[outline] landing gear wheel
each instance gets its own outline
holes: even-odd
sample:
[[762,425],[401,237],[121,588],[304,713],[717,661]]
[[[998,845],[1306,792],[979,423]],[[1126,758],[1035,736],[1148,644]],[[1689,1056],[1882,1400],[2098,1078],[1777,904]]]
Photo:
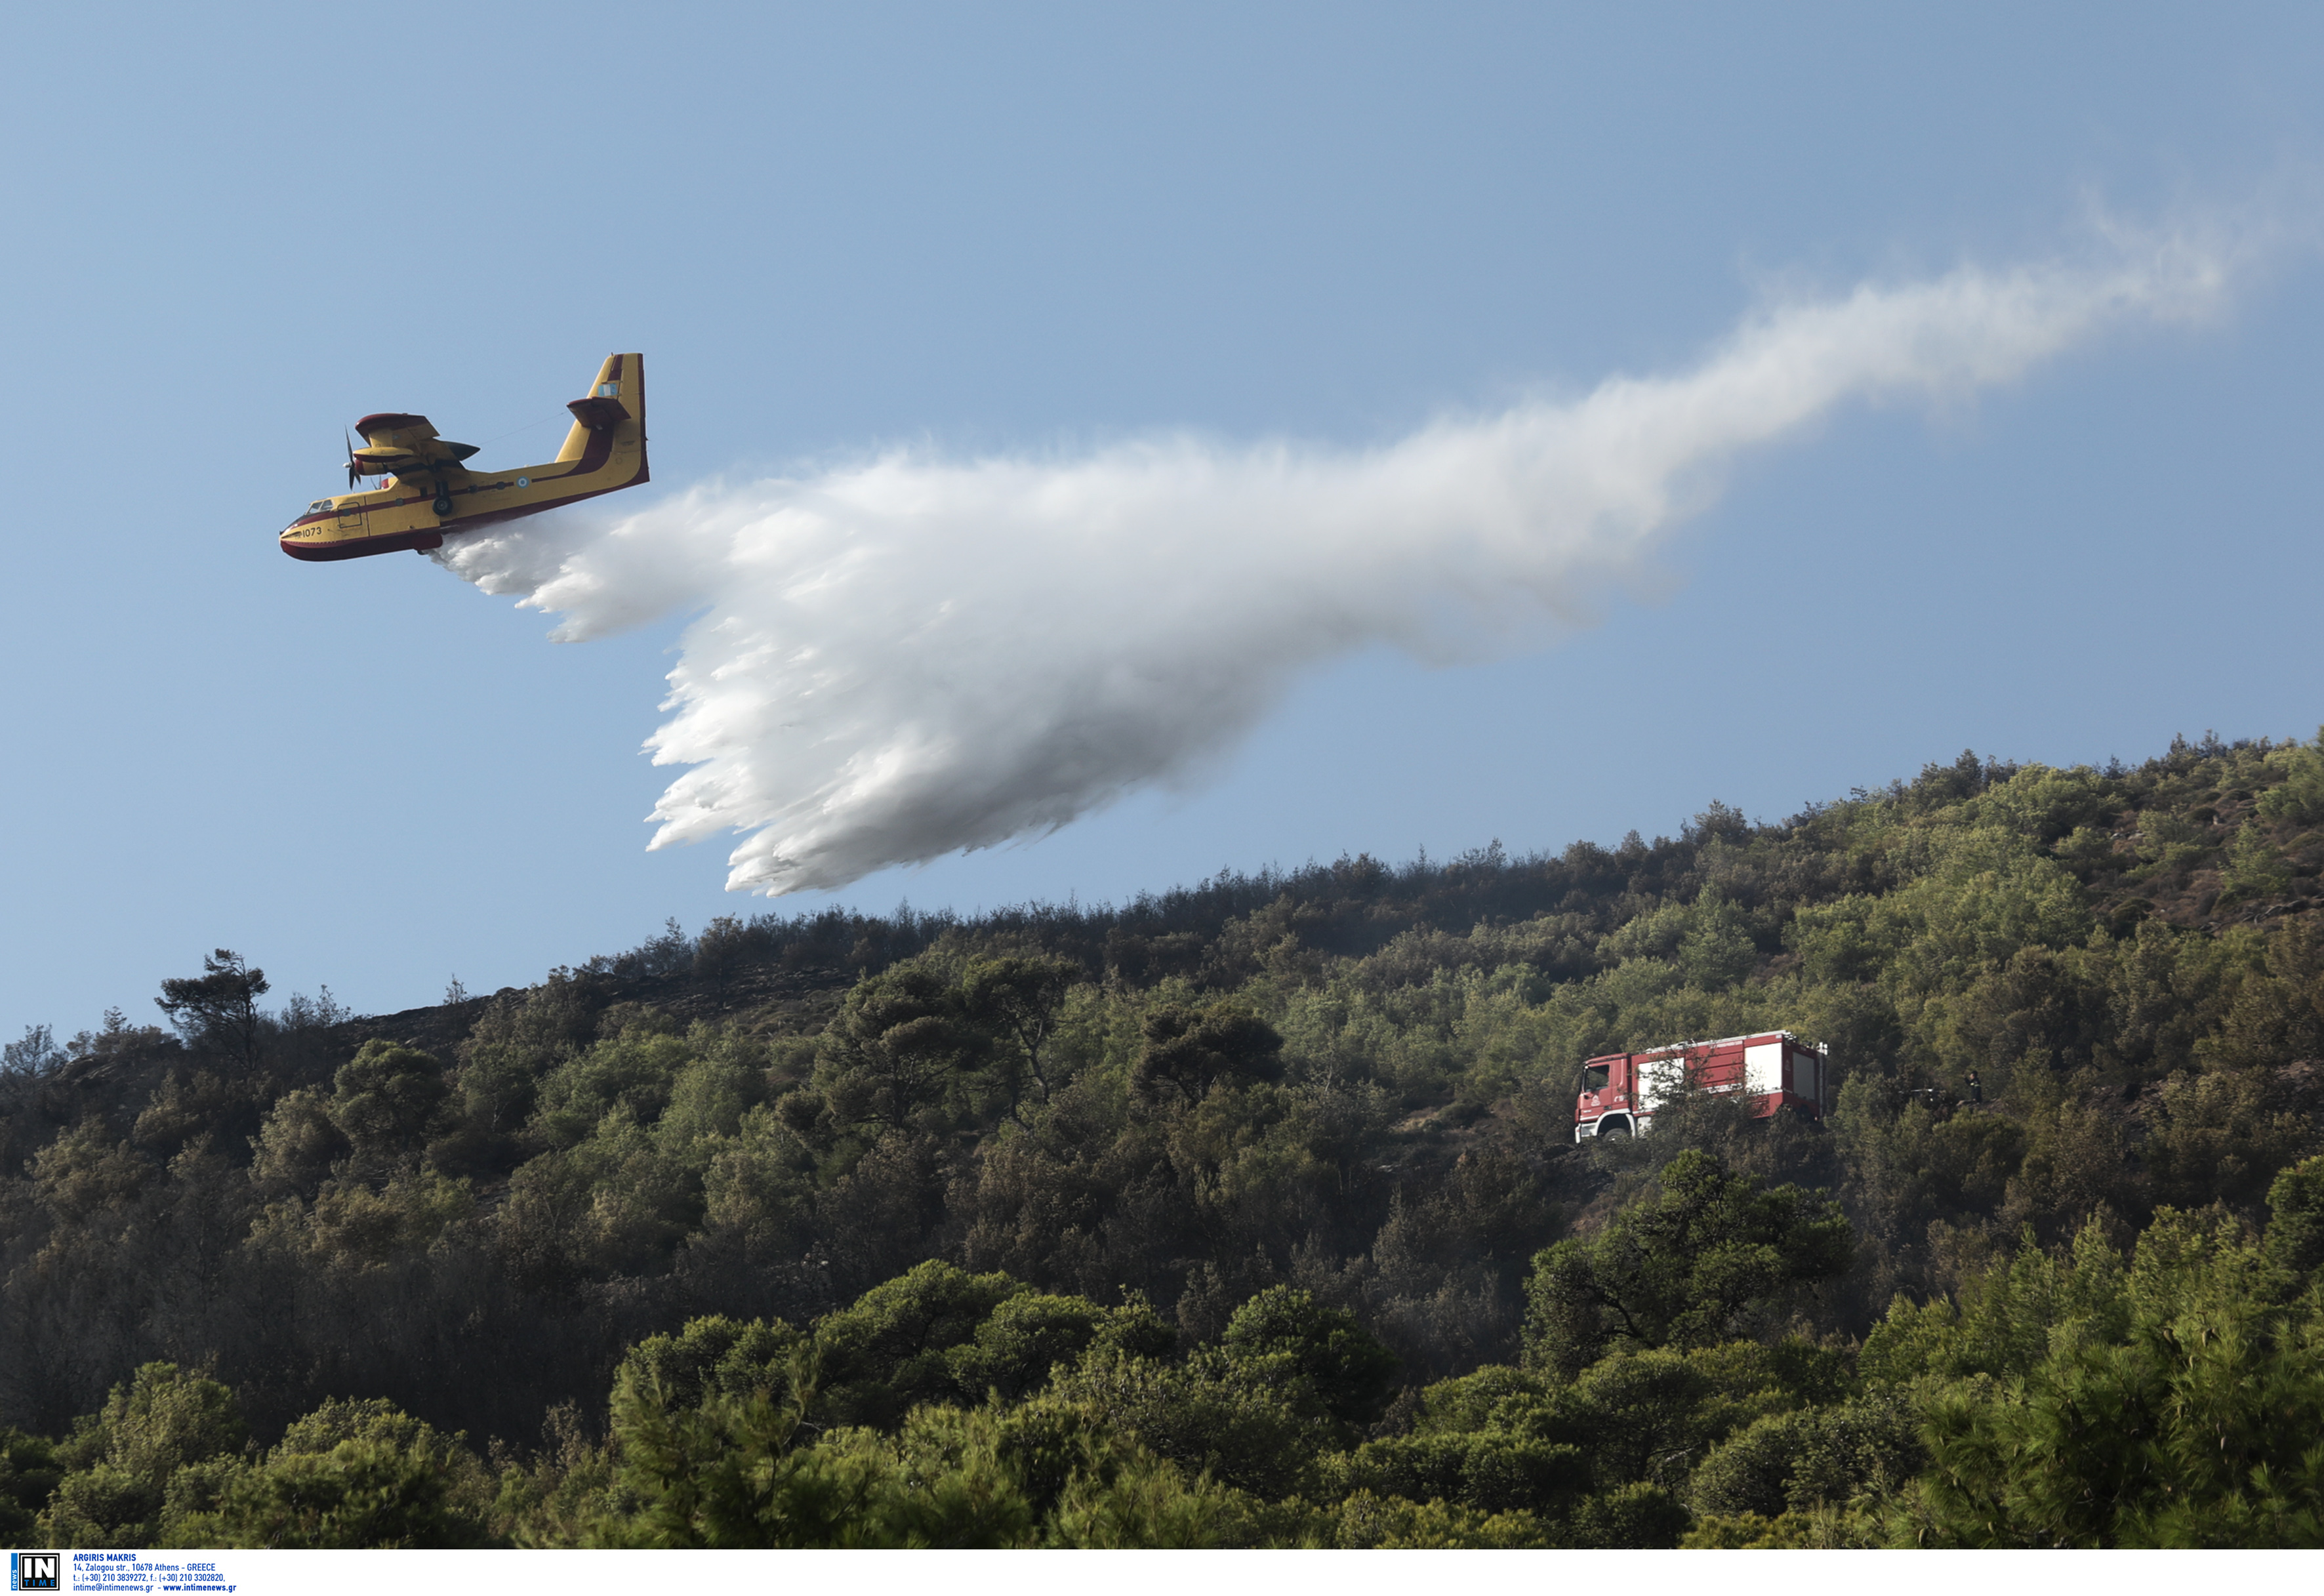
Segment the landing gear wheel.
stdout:
[[440,518],[448,517],[453,513],[454,508],[453,501],[448,494],[440,495],[433,502],[432,509]]

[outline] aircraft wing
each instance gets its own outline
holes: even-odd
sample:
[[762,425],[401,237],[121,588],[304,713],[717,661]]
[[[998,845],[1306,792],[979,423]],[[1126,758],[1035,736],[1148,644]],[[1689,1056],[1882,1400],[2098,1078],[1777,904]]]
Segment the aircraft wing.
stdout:
[[366,441],[365,446],[354,451],[353,461],[364,475],[389,475],[418,468],[455,466],[477,452],[477,447],[441,439],[426,417],[396,412],[385,412],[365,416],[355,427]]

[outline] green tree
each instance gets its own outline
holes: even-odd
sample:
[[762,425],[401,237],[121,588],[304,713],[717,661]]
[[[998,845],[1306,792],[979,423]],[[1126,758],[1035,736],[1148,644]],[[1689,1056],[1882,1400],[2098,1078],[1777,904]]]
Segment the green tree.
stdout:
[[2324,728],[2320,728],[2314,745],[2286,747],[2268,756],[2267,763],[2278,782],[2261,796],[2256,807],[2264,817],[2310,824],[2324,820]]
[[1074,1361],[1092,1345],[1111,1315],[1087,1298],[1029,1291],[1000,1301],[977,1328],[973,1342],[952,1348],[946,1356],[946,1366],[954,1390],[972,1402],[990,1391],[1006,1402],[1019,1402],[1045,1387],[1056,1367]]
[[1919,1471],[1927,1459],[1918,1435],[1918,1416],[1903,1395],[1891,1390],[1840,1405],[1799,1408],[1764,1416],[1711,1449],[1693,1472],[1686,1494],[1698,1517],[1756,1515],[1772,1521],[1788,1513],[1809,1514],[1824,1508],[1847,1508],[1862,1497],[1877,1501],[1894,1494]]
[[1360,1491],[1420,1503],[1444,1501],[1488,1514],[1521,1510],[1550,1518],[1561,1517],[1590,1491],[1592,1473],[1589,1457],[1578,1447],[1493,1427],[1464,1432],[1415,1435],[1374,1440],[1323,1461],[1324,1490],[1342,1499]]
[[92,1546],[134,1546],[159,1544],[165,1508],[171,1506],[172,1485],[190,1470],[200,1479],[203,1465],[231,1458],[242,1446],[247,1432],[238,1403],[228,1387],[166,1361],[140,1366],[131,1380],[114,1387],[100,1412],[82,1417],[54,1455],[63,1473],[40,1526],[44,1537],[62,1545]]
[[262,1462],[233,1470],[218,1485],[215,1509],[186,1519],[180,1532],[195,1544],[275,1548],[391,1548],[478,1546],[493,1543],[487,1520],[493,1491],[489,1476],[460,1435],[447,1435],[383,1399],[330,1400],[293,1423]]
[[2312,1546],[2324,1542],[2324,1330],[2312,1298],[2279,1307],[2260,1250],[2230,1219],[2164,1210],[2140,1237],[2129,1268],[2110,1281],[2122,1307],[2118,1329],[2098,1317],[2075,1333],[2052,1332],[2050,1347],[2020,1378],[1941,1384],[1928,1398],[1929,1470],[1890,1513],[1891,1533],[1901,1543],[1928,1546]]
[[256,1002],[270,988],[263,971],[247,965],[239,954],[221,947],[205,957],[203,976],[165,979],[156,1004],[190,1041],[223,1054],[254,1070],[260,1062],[266,1020]]
[[1049,1522],[1047,1544],[1061,1547],[1100,1550],[1151,1549],[1191,1550],[1286,1545],[1284,1515],[1269,1514],[1248,1494],[1153,1459],[1143,1466],[1078,1471],[1061,1495]]
[[866,980],[853,990],[818,1043],[814,1082],[833,1121],[844,1127],[879,1125],[902,1131],[948,1105],[957,1109],[973,1087],[971,1074],[982,1056],[983,1038],[969,1021],[962,992],[936,967],[918,964],[899,965]]
[[444,1481],[431,1460],[376,1441],[348,1440],[323,1453],[290,1453],[236,1474],[226,1485],[218,1508],[200,1522],[216,1527],[194,1544],[274,1548],[357,1548],[452,1547],[478,1545],[476,1529],[447,1509]]
[[1491,1513],[1440,1497],[1418,1502],[1396,1496],[1382,1497],[1368,1488],[1355,1490],[1342,1501],[1330,1521],[1329,1544],[1343,1550],[1524,1549],[1555,1545],[1550,1528],[1535,1514],[1522,1509]]
[[595,1545],[667,1547],[1140,1547],[1254,1545],[1265,1533],[1258,1506],[1241,1494],[1186,1474],[1100,1423],[1087,1410],[1049,1401],[1006,1412],[933,1406],[918,1408],[892,1437],[860,1428],[813,1433],[804,1425],[813,1381],[803,1361],[786,1402],[765,1388],[742,1398],[715,1391],[690,1409],[643,1387],[637,1369],[625,1369],[614,1389],[614,1421],[626,1505],[608,1505],[586,1536]]
[[40,1149],[28,1165],[32,1194],[57,1218],[68,1221],[89,1219],[105,1211],[123,1207],[143,1192],[158,1174],[156,1167],[124,1141],[117,1140],[102,1120],[93,1115],[84,1118]]
[[37,1515],[47,1503],[62,1476],[52,1442],[12,1427],[0,1426],[0,1538],[14,1542],[29,1542],[35,1533]]
[[2290,885],[2292,872],[2282,854],[2258,825],[2247,821],[2239,828],[2229,847],[2227,862],[2221,872],[2221,903],[2267,899],[2282,894]]
[[1655,1198],[1618,1215],[1596,1237],[1560,1242],[1537,1256],[1527,1286],[1526,1356],[1531,1363],[1571,1377],[1618,1342],[1646,1348],[1705,1346],[1733,1338],[1794,1289],[1840,1277],[1851,1265],[1854,1237],[1838,1205],[1789,1184],[1769,1189],[1755,1176],[1729,1173],[1717,1158],[1691,1149],[1663,1167]]
[[2250,1070],[2202,1074],[2177,1073],[2160,1083],[2159,1100],[2149,1118],[2149,1133],[2137,1149],[2161,1203],[2194,1209],[2218,1200],[2244,1210],[2255,1207],[2274,1176],[2312,1142],[2314,1128],[2306,1116],[2283,1111],[2273,1103],[2264,1071]]
[[693,1038],[681,1033],[667,1014],[632,1008],[626,1012],[607,1011],[608,1034],[559,1060],[539,1079],[525,1138],[532,1149],[568,1149],[598,1130],[609,1116],[621,1112],[641,1126],[653,1124],[667,1107],[675,1081],[697,1056]]
[[1270,1500],[1299,1491],[1337,1435],[1338,1425],[1215,1348],[1201,1348],[1183,1361],[1170,1362],[1101,1345],[1054,1379],[1047,1399],[1084,1407],[1106,1428],[1176,1463],[1182,1469]]
[[783,1320],[741,1321],[720,1315],[689,1320],[678,1334],[657,1333],[635,1344],[627,1352],[615,1375],[639,1392],[654,1391],[675,1409],[696,1407],[715,1396],[742,1397],[764,1388],[788,1400],[795,1363],[807,1339]]
[[2267,1195],[2271,1214],[2264,1240],[2266,1260],[2283,1275],[2288,1290],[2294,1293],[2312,1283],[2324,1268],[2324,1155],[2309,1158],[2277,1174]]
[[450,1090],[439,1061],[424,1052],[376,1038],[365,1042],[349,1063],[337,1070],[327,1114],[360,1158],[374,1162],[418,1150],[429,1124],[446,1102]]
[[954,1352],[974,1343],[988,1316],[1003,1303],[1031,1289],[1001,1272],[972,1275],[941,1260],[927,1260],[817,1322],[814,1334],[821,1371],[814,1412],[818,1424],[893,1428],[917,1403],[945,1400],[961,1394],[981,1401],[983,1391],[961,1392],[955,1379]]
[[964,974],[961,994],[973,1020],[1008,1038],[1043,1103],[1049,1101],[1053,1088],[1048,1052],[1054,1029],[1069,991],[1084,977],[1080,964],[1063,957],[1014,955],[971,961]]
[[1379,1419],[1397,1388],[1402,1368],[1395,1354],[1361,1327],[1352,1314],[1321,1304],[1309,1291],[1277,1286],[1259,1293],[1235,1310],[1220,1342],[1225,1355],[1253,1380],[1273,1385],[1343,1425],[1360,1429]]
[[1676,1495],[1685,1490],[1690,1473],[1712,1447],[1770,1413],[1788,1411],[1833,1394],[1832,1355],[1792,1341],[1768,1346],[1745,1341],[1683,1351],[1623,1347],[1587,1367],[1569,1384],[1552,1379],[1523,1395],[1507,1399],[1491,1416],[1491,1425],[1511,1434],[1574,1449],[1590,1462],[1595,1489],[1600,1494],[1643,1482]]
[[1282,1038],[1272,1025],[1232,1001],[1222,1001],[1199,1010],[1167,1004],[1147,1012],[1141,1022],[1145,1044],[1134,1066],[1133,1082],[1141,1091],[1156,1094],[1167,1088],[1190,1105],[1201,1102],[1213,1084],[1224,1079],[1268,1080],[1280,1075]]
[[1707,886],[1699,897],[1689,927],[1677,946],[1678,961],[1689,982],[1714,992],[1738,984],[1752,972],[1759,955],[1741,909]]
[[914,1486],[890,1451],[870,1431],[845,1431],[806,1445],[805,1415],[815,1391],[804,1362],[783,1398],[765,1387],[740,1397],[715,1391],[694,1407],[679,1406],[634,1366],[622,1370],[613,1396],[613,1433],[622,1460],[620,1485],[632,1508],[612,1507],[591,1527],[586,1538],[598,1545],[678,1548],[888,1547],[913,1545],[1022,1545],[1031,1517],[1020,1496],[987,1471],[965,1490],[957,1481],[924,1481],[935,1503],[914,1502]]

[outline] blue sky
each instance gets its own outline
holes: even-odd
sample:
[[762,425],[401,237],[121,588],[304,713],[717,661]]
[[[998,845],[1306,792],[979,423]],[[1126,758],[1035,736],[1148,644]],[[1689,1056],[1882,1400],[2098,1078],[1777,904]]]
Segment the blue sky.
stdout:
[[[14,755],[0,790],[0,1030],[91,1026],[227,945],[296,989],[383,1011],[435,1000],[453,973],[479,991],[766,901],[726,895],[722,845],[645,852],[643,817],[670,776],[645,761],[678,622],[586,645],[407,555],[318,567],[283,558],[272,537],[301,503],[337,486],[340,429],[366,411],[413,408],[497,461],[540,457],[604,352],[648,352],[656,494],[904,443],[956,452],[1070,450],[1160,429],[1361,449],[1435,418],[1685,367],[1773,292],[1827,292],[2070,249],[2095,208],[2149,223],[2221,206],[2287,213],[2324,165],[2315,97],[2324,15],[2309,7],[399,7],[241,6],[216,16],[98,5],[15,17],[0,75],[12,355],[0,727]],[[1854,408],[1755,456],[1591,630],[1489,663],[1437,669],[1377,650],[1314,670],[1200,791],[1140,794],[1045,839],[872,876],[837,896],[873,909],[1120,897],[1234,867],[1671,831],[1715,797],[1769,818],[1971,747],[2018,760],[2143,758],[2173,735],[2314,733],[2324,273],[2287,246],[2207,325],[2119,329],[1960,406]]]

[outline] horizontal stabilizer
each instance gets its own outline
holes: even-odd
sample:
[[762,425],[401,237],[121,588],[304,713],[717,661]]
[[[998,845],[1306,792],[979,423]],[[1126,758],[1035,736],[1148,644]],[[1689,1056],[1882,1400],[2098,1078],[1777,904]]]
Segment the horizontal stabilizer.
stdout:
[[567,407],[580,425],[593,431],[608,430],[628,418],[631,413],[617,398],[593,396],[567,402]]

